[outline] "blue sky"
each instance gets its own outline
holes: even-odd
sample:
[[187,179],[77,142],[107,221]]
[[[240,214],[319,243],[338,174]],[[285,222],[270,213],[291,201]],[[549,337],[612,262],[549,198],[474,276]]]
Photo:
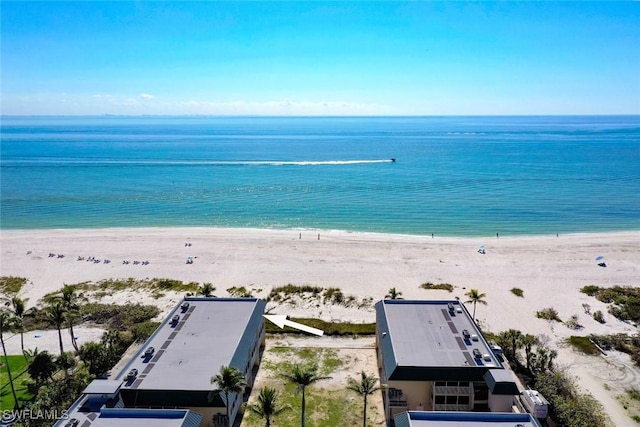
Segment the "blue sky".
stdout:
[[640,2],[258,2],[101,2],[1,1],[1,114],[38,115],[146,114],[279,115],[447,115],[506,114],[640,114]]

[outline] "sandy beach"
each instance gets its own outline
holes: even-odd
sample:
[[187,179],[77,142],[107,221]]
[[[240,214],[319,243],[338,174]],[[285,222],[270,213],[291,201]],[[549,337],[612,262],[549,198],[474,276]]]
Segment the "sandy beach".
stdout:
[[[120,229],[25,230],[1,232],[0,275],[26,277],[29,282],[19,294],[33,305],[46,294],[60,289],[63,285],[112,278],[166,278],[214,284],[216,297],[228,296],[226,288],[243,285],[258,297],[266,297],[273,287],[289,284],[335,287],[361,301],[368,297],[378,302],[394,286],[405,299],[467,299],[464,295],[472,287],[486,294],[487,305],[477,305],[477,318],[482,327],[495,333],[514,327],[525,333],[547,336],[551,346],[559,347],[558,363],[568,367],[582,386],[604,404],[615,425],[630,421],[606,384],[616,390],[612,375],[626,373],[624,387],[640,387],[640,375],[624,355],[614,354],[607,358],[583,357],[561,344],[570,335],[637,333],[635,326],[617,320],[607,313],[605,304],[579,292],[584,285],[613,286],[638,286],[640,275],[640,232],[514,237],[461,238],[355,233],[333,231],[194,228],[124,228]],[[294,316],[361,322],[374,322],[373,307],[359,308],[309,304],[275,306],[274,312]],[[158,305],[165,313],[182,295],[170,294],[158,299],[143,293],[126,292],[108,297],[109,301],[150,303]],[[534,317],[537,310],[554,307],[564,321],[574,314],[585,328],[575,331],[558,322],[551,323]],[[599,324],[583,311],[583,302],[605,313],[606,324]],[[420,289],[424,282],[452,284],[454,292]],[[46,349],[46,336],[29,340]],[[15,352],[19,339],[8,339],[9,352]],[[525,297],[517,297],[509,291],[515,287],[522,289]],[[598,267],[598,256],[604,257],[607,267]],[[53,337],[53,351],[57,345],[57,337]],[[477,252],[482,244],[486,254]]]

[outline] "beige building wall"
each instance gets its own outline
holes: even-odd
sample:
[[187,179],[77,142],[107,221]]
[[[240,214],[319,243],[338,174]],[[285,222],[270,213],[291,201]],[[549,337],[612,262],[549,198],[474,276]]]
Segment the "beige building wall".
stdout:
[[200,414],[203,416],[202,420],[199,427],[212,427],[213,425],[212,419],[214,415],[218,414],[222,414],[226,415],[226,407],[187,407],[187,409]]
[[431,407],[430,401],[432,382],[428,381],[389,381],[389,387],[403,390],[403,396],[407,403],[407,408],[404,410],[417,410],[418,406],[422,406],[423,410],[431,410],[430,405]]
[[514,396],[508,395],[494,395],[489,391],[488,404],[491,412],[511,412],[514,401]]

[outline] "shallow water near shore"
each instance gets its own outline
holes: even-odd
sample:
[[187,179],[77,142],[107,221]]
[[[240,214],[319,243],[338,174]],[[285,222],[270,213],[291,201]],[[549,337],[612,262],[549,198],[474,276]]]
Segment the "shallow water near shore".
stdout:
[[519,235],[640,230],[640,117],[636,116],[576,117],[380,117],[372,118],[162,117],[3,117],[2,126],[0,225],[1,229],[25,229],[180,226],[333,229],[389,233],[462,236]]

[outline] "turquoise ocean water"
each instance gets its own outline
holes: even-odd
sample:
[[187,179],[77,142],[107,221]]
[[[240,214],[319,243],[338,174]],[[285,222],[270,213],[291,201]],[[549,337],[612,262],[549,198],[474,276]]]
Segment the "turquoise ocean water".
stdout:
[[1,124],[1,229],[37,229],[98,227],[197,226],[334,229],[394,233],[468,236],[550,234],[560,233],[640,230],[640,116],[563,117],[416,117],[330,118],[206,117],[189,118],[77,117],[73,118],[3,117]]

